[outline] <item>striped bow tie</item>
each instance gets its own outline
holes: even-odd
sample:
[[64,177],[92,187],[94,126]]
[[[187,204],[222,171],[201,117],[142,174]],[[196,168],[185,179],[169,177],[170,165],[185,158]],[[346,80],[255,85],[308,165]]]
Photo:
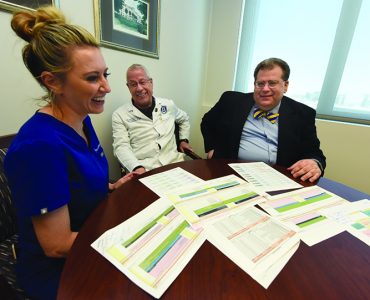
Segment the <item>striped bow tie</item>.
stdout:
[[269,120],[272,124],[276,123],[277,119],[279,115],[278,113],[275,114],[270,112],[266,112],[262,110],[257,108],[254,112],[253,115],[254,118],[259,119],[263,117],[264,117]]

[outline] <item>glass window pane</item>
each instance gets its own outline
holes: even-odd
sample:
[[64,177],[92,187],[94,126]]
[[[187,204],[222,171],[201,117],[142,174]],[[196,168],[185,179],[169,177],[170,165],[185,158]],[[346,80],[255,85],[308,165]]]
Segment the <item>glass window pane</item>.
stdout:
[[362,0],[316,0],[306,1],[286,0],[282,1],[260,0],[248,0],[246,8],[250,15],[243,22],[242,40],[238,61],[238,67],[236,76],[244,80],[235,80],[235,89],[243,91],[253,91],[253,69],[261,61],[269,57],[279,57],[286,61],[291,67],[290,83],[287,96],[315,108],[321,117],[370,124],[370,91],[368,82],[370,77],[370,40],[368,36],[368,29],[370,25],[370,1]]
[[369,82],[370,74],[370,57],[368,54],[370,50],[370,40],[368,36],[370,8],[370,1],[362,1],[361,9],[348,57],[346,63],[341,82],[335,102],[333,114],[355,118],[370,119],[370,86]]
[[[286,61],[291,67],[290,83],[287,95],[296,100],[305,103],[311,107],[316,108],[330,55],[332,46],[341,9],[342,1],[334,0],[328,0],[324,1],[320,0],[304,1],[289,0],[279,1],[263,0],[259,2],[260,7],[252,61],[253,68],[262,60],[269,57],[277,57]],[[252,73],[248,86],[248,90],[253,91],[253,75]]]

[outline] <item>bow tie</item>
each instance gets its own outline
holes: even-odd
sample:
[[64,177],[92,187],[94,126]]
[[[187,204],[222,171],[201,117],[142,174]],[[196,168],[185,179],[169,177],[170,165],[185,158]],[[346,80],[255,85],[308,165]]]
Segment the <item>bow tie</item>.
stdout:
[[279,115],[279,113],[273,114],[275,113],[270,112],[266,112],[258,108],[254,111],[253,116],[255,119],[259,119],[263,117],[264,117],[269,120],[272,124],[276,123],[277,119]]

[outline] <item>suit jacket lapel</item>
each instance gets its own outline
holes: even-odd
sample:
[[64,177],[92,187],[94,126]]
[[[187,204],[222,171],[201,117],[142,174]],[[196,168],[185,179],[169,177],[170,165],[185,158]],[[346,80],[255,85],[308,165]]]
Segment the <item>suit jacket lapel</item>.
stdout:
[[254,104],[254,102],[252,94],[244,94],[241,98],[240,104],[239,108],[234,110],[235,114],[233,119],[235,122],[236,129],[237,128],[242,130],[246,120],[247,120],[250,111]]
[[295,122],[294,120],[295,116],[288,103],[286,103],[290,100],[283,96],[279,110],[279,116],[278,143],[277,162],[279,165],[279,160],[284,156],[289,155],[291,149],[288,142],[290,140],[289,136],[290,137],[294,131]]
[[233,105],[238,105],[238,107],[232,109],[234,115],[230,116],[232,119],[232,128],[231,132],[234,149],[232,149],[233,157],[237,159],[240,142],[241,137],[244,125],[248,117],[250,111],[254,104],[253,96],[252,92],[247,94],[240,94],[240,99]]

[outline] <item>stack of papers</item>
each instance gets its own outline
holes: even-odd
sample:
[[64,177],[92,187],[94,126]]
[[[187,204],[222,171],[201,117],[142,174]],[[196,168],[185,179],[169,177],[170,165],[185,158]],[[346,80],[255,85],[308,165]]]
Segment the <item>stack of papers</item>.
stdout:
[[239,207],[252,206],[266,200],[258,193],[253,185],[249,184],[235,175],[230,175],[210,180],[202,183],[180,188],[167,193],[167,197],[184,217],[196,228],[200,227],[202,228],[210,222],[223,217]]
[[264,287],[267,288],[299,246],[299,237],[294,230],[275,220],[253,206],[267,200],[262,196],[268,196],[262,190],[234,175],[230,175],[206,181],[202,183],[173,190],[166,196],[193,227],[206,229],[206,238],[247,273]]

